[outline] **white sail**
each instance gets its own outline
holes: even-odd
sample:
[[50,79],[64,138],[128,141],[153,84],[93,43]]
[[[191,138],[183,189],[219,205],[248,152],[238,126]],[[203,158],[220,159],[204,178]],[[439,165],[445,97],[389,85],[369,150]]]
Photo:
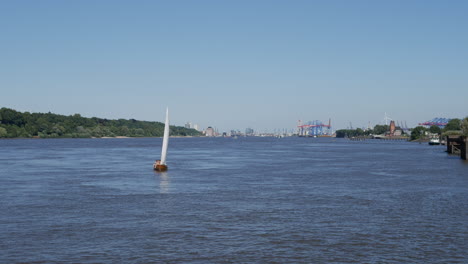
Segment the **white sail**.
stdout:
[[166,110],[166,115],[163,140],[162,146],[161,159],[161,164],[166,165],[166,159],[168,146],[169,134],[169,120],[168,107]]

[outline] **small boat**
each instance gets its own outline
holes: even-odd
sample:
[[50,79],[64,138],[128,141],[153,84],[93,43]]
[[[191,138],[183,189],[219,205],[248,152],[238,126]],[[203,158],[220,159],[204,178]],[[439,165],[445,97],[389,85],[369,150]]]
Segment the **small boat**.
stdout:
[[440,141],[439,138],[431,138],[429,142],[427,143],[430,145],[440,145]]
[[167,165],[159,164],[155,166],[154,169],[155,171],[162,172],[167,171],[168,168]]
[[162,147],[161,155],[161,159],[159,163],[153,166],[154,170],[161,172],[163,171],[167,171],[168,169],[166,162],[167,153],[169,136],[169,122],[168,107],[166,110],[166,116],[165,123],[163,140]]

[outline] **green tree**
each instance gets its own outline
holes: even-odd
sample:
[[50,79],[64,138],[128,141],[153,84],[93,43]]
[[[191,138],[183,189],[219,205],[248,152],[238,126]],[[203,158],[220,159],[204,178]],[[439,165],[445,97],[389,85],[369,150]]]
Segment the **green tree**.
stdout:
[[2,120],[1,120],[3,124],[8,124],[13,125],[20,126],[24,124],[23,114],[12,109],[6,108],[1,108],[0,110],[0,114],[2,118]]
[[133,135],[139,137],[143,137],[144,135],[144,130],[140,128],[136,128],[138,129],[134,129]]
[[37,119],[36,122],[38,129],[38,131],[43,133],[48,134],[48,131],[51,126],[51,124],[47,119],[46,117],[41,117]]
[[463,135],[468,137],[468,117],[466,117],[461,123],[462,135],[463,133]]
[[347,134],[345,129],[339,129],[341,130],[336,130],[336,137],[339,138],[344,138]]
[[411,140],[414,140],[422,138],[427,130],[425,127],[421,126],[417,126],[411,130]]
[[24,127],[19,127],[17,131],[17,137],[26,138],[32,137],[31,136],[26,130]]
[[456,118],[455,119],[451,119],[447,124],[443,130],[443,131],[460,130],[461,130],[461,120]]
[[2,127],[0,127],[0,138],[4,138],[7,137],[8,133],[6,129]]
[[64,134],[65,130],[66,129],[62,126],[60,125],[54,125],[51,130],[52,133],[58,135],[58,136],[62,136]]
[[435,134],[441,134],[442,129],[438,126],[437,125],[433,125],[429,128],[429,132]]
[[129,136],[130,134],[129,128],[126,126],[124,125],[120,127],[120,131],[119,132],[120,136]]
[[364,130],[360,128],[356,128],[356,135],[360,136],[364,135]]
[[33,136],[37,136],[38,130],[37,126],[33,125],[35,124],[31,122],[29,123],[27,123],[24,127],[28,134],[32,135]]
[[376,125],[373,130],[373,131],[375,135],[379,135],[383,134],[388,131],[389,131],[389,126],[387,125]]
[[358,129],[344,129],[338,130],[335,132],[337,138],[350,137],[362,136],[366,134],[365,133],[361,128],[356,128]]
[[21,132],[19,131],[19,127],[15,125],[10,125],[6,127],[7,132],[7,136],[8,138],[12,138],[19,137]]

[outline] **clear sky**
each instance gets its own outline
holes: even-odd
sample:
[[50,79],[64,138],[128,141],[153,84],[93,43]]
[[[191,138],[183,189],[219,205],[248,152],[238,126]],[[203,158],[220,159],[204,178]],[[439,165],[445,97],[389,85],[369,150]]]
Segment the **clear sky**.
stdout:
[[393,0],[389,1],[325,1],[301,0],[171,1],[47,1],[19,1],[0,1],[0,107],[9,107],[20,111],[47,112],[69,115],[74,113],[111,119],[122,118],[163,122],[166,105],[170,108],[171,124],[183,125],[188,121],[199,124],[201,129],[211,125],[221,131],[251,127],[261,131],[295,128],[299,119],[304,121],[319,120],[326,122],[331,118],[334,129],[347,128],[351,121],[354,128],[382,123],[386,112],[393,120],[406,121],[409,127],[436,117],[468,117],[468,1]]

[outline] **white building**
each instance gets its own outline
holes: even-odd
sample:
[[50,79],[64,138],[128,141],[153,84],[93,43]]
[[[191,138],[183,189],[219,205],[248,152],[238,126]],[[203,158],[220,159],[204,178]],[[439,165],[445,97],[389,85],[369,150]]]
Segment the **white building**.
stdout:
[[205,131],[205,136],[209,137],[213,137],[216,136],[216,132],[215,131],[212,127],[208,127]]

